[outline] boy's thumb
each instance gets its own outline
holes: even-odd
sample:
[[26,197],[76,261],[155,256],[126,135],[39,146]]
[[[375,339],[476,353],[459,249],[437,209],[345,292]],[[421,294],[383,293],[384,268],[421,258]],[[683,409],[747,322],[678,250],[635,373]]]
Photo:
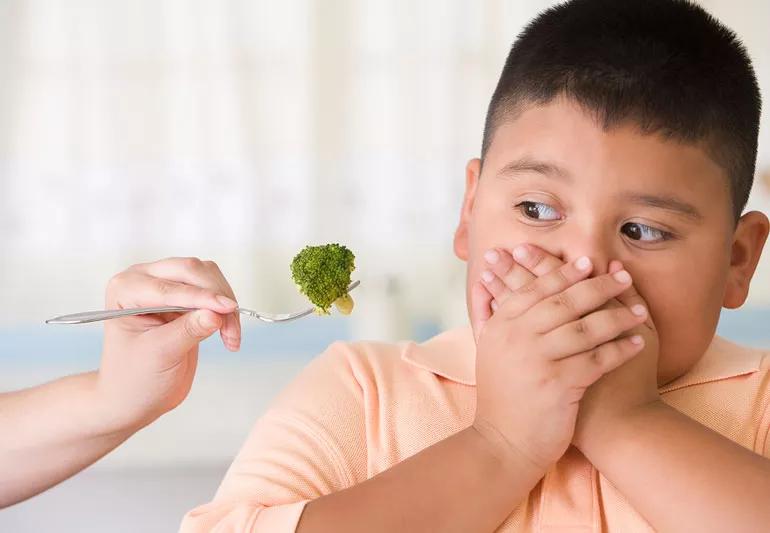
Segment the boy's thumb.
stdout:
[[490,307],[493,297],[480,282],[475,282],[472,286],[470,296],[470,311],[471,325],[475,340],[477,345],[482,331],[486,323],[492,317],[492,311]]

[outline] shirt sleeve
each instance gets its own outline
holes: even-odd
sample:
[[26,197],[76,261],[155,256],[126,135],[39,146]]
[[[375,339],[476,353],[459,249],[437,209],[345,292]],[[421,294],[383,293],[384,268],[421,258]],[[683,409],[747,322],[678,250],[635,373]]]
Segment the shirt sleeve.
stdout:
[[277,399],[255,426],[225,476],[212,502],[196,508],[186,514],[179,530],[184,533],[203,532],[294,532],[307,502],[324,495],[339,491],[366,479],[367,459],[362,389],[353,369],[355,354],[351,345],[337,341],[307,366]]
[[[757,433],[757,446],[755,450],[766,458],[770,459],[770,371],[768,371],[765,376],[762,389],[763,390],[764,408],[760,418],[760,421]],[[770,352],[763,359],[760,367],[770,369]]]
[[760,442],[760,447],[759,452],[766,458],[770,459],[770,402],[768,402],[765,407],[764,412],[761,418],[760,426],[758,432],[758,439]]

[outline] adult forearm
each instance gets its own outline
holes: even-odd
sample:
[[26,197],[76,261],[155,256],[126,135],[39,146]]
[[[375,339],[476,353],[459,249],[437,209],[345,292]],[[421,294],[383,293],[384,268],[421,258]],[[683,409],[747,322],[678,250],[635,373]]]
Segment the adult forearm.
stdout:
[[122,427],[108,404],[101,400],[98,392],[96,372],[91,372],[67,377],[29,389],[0,394],[0,507],[11,505],[37,494],[71,476],[99,459],[129,437],[139,427]]

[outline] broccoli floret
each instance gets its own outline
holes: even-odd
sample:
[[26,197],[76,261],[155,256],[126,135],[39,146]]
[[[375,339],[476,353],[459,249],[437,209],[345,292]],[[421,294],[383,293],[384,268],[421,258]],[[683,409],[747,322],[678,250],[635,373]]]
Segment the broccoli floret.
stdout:
[[353,301],[348,292],[348,287],[351,282],[351,274],[355,267],[354,262],[355,256],[348,248],[336,243],[319,246],[307,246],[294,257],[291,264],[292,277],[299,290],[315,305],[317,314],[329,314],[330,305],[335,304],[341,313],[350,314],[353,307]]

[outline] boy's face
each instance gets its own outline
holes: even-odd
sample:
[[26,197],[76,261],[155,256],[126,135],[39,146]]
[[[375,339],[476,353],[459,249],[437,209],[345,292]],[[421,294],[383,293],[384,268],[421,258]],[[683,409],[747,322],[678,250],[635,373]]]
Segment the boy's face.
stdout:
[[713,337],[722,305],[737,307],[745,301],[749,283],[767,233],[767,219],[757,212],[743,217],[736,230],[733,220],[726,172],[696,146],[663,139],[656,135],[642,135],[631,125],[604,130],[575,103],[563,97],[543,106],[533,106],[497,128],[479,176],[479,160],[468,163],[465,201],[454,244],[457,256],[468,262],[468,299],[471,285],[485,268],[483,253],[493,247],[509,249],[520,243],[532,243],[567,262],[586,254],[593,259],[596,274],[605,273],[610,259],[620,260],[633,277],[636,288],[646,300],[660,337],[659,384],[666,383],[684,373],[701,357]]

